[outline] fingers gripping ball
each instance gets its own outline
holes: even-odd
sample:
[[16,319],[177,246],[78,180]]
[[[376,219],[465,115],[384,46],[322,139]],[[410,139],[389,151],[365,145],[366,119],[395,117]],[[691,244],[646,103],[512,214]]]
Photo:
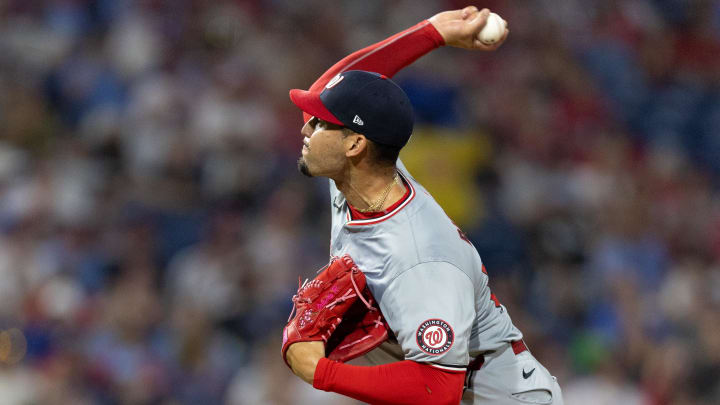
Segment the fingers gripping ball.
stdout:
[[484,44],[491,45],[499,41],[503,37],[505,30],[507,26],[507,22],[503,19],[496,13],[490,13],[488,17],[485,25],[478,35],[478,39]]
[[294,306],[283,334],[282,356],[287,365],[286,353],[291,344],[303,341],[325,341],[326,356],[332,360],[346,361],[362,355],[373,349],[387,339],[387,327],[381,313],[367,287],[365,277],[349,255],[333,258],[327,266],[320,270],[318,276],[313,280],[300,285],[297,294],[292,298]]

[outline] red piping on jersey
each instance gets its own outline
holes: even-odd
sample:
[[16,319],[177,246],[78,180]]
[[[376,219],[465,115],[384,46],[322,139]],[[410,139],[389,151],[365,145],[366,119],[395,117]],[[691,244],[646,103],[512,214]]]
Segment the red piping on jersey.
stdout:
[[387,220],[399,212],[413,200],[416,194],[415,190],[411,182],[399,171],[398,171],[404,182],[408,187],[408,192],[411,194],[403,200],[395,209],[380,217],[373,221],[371,220],[353,220],[350,215],[350,210],[349,208],[347,216],[349,221],[345,225],[354,226],[373,225]]
[[432,363],[425,363],[429,366],[438,369],[442,370],[449,373],[464,374],[466,373],[466,367],[456,367],[444,366]]
[[[410,194],[410,189],[408,186],[403,196],[389,207],[386,210],[374,212],[366,212],[364,213],[359,211],[348,202],[348,207],[350,208],[350,212],[352,220],[367,220],[372,219],[379,218],[394,210],[406,200]],[[406,184],[404,180],[402,184]]]

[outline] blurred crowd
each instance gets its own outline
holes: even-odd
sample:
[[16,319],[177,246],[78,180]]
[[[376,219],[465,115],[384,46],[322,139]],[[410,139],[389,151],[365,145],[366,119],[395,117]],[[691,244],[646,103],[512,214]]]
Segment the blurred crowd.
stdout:
[[[349,52],[382,39],[440,11],[467,5],[461,1],[181,0],[3,0],[0,9],[0,404],[349,404],[355,402],[315,390],[292,375],[280,359],[280,332],[288,314],[298,276],[307,277],[328,260],[329,226],[327,180],[303,178],[295,168],[301,145],[301,115],[287,97],[288,88],[307,87],[329,66]],[[720,1],[641,0],[493,1],[482,2],[508,20],[512,35],[499,51],[490,54],[440,48],[396,76],[416,106],[416,134],[402,158],[472,239],[489,270],[492,287],[526,337],[530,350],[559,378],[567,404],[720,404]]]

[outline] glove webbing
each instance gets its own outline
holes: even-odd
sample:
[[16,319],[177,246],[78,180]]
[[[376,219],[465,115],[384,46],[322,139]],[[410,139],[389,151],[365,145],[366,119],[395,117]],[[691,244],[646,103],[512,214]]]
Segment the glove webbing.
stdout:
[[[357,296],[363,302],[367,309],[372,311],[376,310],[363,296],[358,287],[354,278],[354,274],[360,271],[357,266],[353,266],[350,271],[350,277],[354,292],[352,290],[348,290],[343,296],[339,297],[330,303],[326,305],[326,308],[330,308],[349,299]],[[294,316],[297,306],[302,303],[307,304],[311,303],[313,301],[308,297],[302,297],[301,294],[303,290],[313,287],[320,287],[324,281],[315,279],[308,283],[307,278],[302,285],[298,276],[298,285],[299,285],[297,293],[292,297],[293,305],[288,321],[289,322]],[[317,271],[316,273],[319,273],[329,267],[330,264],[338,258],[333,258],[330,263]]]

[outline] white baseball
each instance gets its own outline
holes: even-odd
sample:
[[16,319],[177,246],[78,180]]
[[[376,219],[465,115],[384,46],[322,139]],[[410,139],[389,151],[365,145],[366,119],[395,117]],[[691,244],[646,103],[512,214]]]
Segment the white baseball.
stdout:
[[501,18],[498,14],[494,13],[490,13],[488,17],[485,25],[478,35],[478,39],[484,44],[491,45],[495,43],[501,39],[504,33],[507,24],[505,20]]

